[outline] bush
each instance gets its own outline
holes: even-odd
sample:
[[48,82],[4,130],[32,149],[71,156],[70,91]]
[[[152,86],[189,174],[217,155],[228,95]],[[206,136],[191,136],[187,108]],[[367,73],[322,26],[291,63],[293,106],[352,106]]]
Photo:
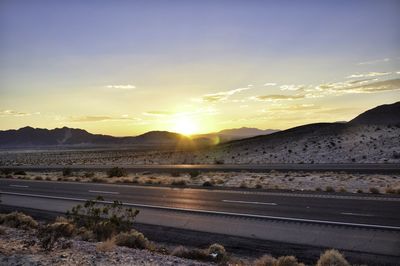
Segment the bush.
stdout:
[[227,253],[225,249],[222,245],[216,243],[211,245],[210,245],[208,249],[208,254],[214,259],[212,260],[218,261],[222,261],[227,259]]
[[335,189],[331,186],[327,186],[325,189],[326,192],[335,192]]
[[110,205],[106,205],[101,202],[105,200],[101,197],[98,197],[94,200],[87,200],[84,205],[78,205],[72,208],[72,210],[67,212],[67,217],[71,219],[79,227],[83,227],[93,232],[97,240],[104,240],[108,239],[114,234],[131,230],[136,216],[138,215],[139,211],[128,207],[124,207],[120,201],[115,201]]
[[350,266],[350,265],[344,257],[339,251],[332,249],[331,250],[327,250],[322,254],[321,255],[317,263],[317,266]]
[[198,171],[191,171],[193,172],[189,172],[189,174],[191,178],[195,178],[200,175],[200,172]]
[[17,170],[19,171],[14,171],[14,175],[26,175],[26,172],[22,170]]
[[69,168],[64,168],[62,171],[62,175],[65,177],[71,176],[73,173],[71,169]]
[[357,192],[358,193],[363,193],[363,190],[362,189],[358,189]]
[[102,178],[97,177],[93,177],[91,180],[91,182],[98,183],[102,183],[106,181]]
[[34,229],[38,227],[38,223],[32,217],[20,212],[11,212],[13,213],[6,214],[2,214],[0,217],[0,224],[2,224],[11,227],[25,229]]
[[218,164],[219,165],[224,164],[224,160],[220,159],[215,159],[214,162],[214,164]]
[[296,257],[292,256],[282,256],[277,259],[275,266],[304,266],[304,264],[303,263],[299,263]]
[[370,193],[375,194],[380,194],[380,193],[379,189],[375,187],[372,187],[369,189]]
[[243,181],[240,185],[240,188],[247,188],[247,184],[244,182]]
[[275,258],[270,255],[265,255],[255,261],[254,264],[256,266],[275,266],[277,260]]
[[153,250],[154,248],[152,244],[150,242],[142,233],[135,230],[131,230],[130,232],[122,232],[118,234],[115,238],[115,244],[119,246],[123,246],[131,248],[144,249]]
[[84,177],[89,178],[95,177],[94,176],[94,172],[85,172],[84,175]]
[[40,181],[43,180],[43,177],[39,176],[36,176],[35,179],[36,180]]
[[96,246],[96,250],[100,252],[109,252],[114,250],[116,245],[115,242],[115,238],[112,238],[97,244]]
[[175,248],[171,254],[172,255],[177,257],[195,260],[202,261],[209,261],[210,259],[209,255],[208,254],[205,250],[201,249],[189,249],[182,246],[179,246]]
[[209,181],[205,181],[202,186],[207,187],[212,187],[213,185],[213,183]]
[[116,167],[112,167],[114,168],[109,169],[107,172],[108,177],[119,177],[126,176],[127,174],[126,170],[122,168]]
[[186,186],[186,181],[184,180],[174,180],[171,184],[171,185],[176,186]]
[[0,168],[0,173],[3,175],[8,175],[12,174],[12,170],[7,168],[2,168],[1,170]]
[[60,237],[71,237],[75,232],[75,227],[71,222],[67,221],[56,221],[55,223],[51,224],[48,225],[42,228],[39,232],[39,237],[41,244],[42,247],[47,250],[51,250],[56,242]]

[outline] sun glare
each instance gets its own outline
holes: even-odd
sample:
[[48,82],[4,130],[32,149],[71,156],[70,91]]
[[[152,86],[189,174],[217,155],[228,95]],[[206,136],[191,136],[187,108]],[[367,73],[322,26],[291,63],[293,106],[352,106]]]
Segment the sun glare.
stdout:
[[191,135],[197,132],[198,128],[197,125],[194,120],[188,117],[179,116],[181,117],[177,117],[173,122],[175,124],[173,130],[178,133],[180,133],[186,135]]

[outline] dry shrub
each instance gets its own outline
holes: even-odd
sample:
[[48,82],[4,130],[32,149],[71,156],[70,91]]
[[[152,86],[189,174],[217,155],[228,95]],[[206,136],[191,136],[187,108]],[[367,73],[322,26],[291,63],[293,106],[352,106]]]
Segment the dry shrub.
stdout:
[[107,172],[107,174],[109,178],[114,177],[118,177],[127,176],[127,171],[125,169],[117,167],[114,167],[110,169]]
[[270,255],[263,255],[262,257],[256,260],[255,259],[254,265],[257,266],[275,266],[277,259],[273,257]]
[[75,229],[75,225],[68,221],[57,221],[52,224],[48,224],[48,225],[40,229],[39,236],[41,244],[42,247],[47,250],[51,250],[58,239],[62,237],[69,237],[73,236],[76,230]]
[[107,240],[99,243],[96,246],[96,250],[100,252],[109,252],[114,250],[116,246],[115,239],[116,238],[111,238]]
[[0,224],[2,224],[11,227],[25,229],[34,229],[38,227],[38,223],[32,217],[20,212],[12,212],[12,213],[0,215]]
[[184,180],[175,180],[170,184],[173,186],[186,186],[186,181]]
[[282,256],[278,258],[275,264],[275,266],[304,266],[304,264],[303,263],[299,263],[296,257],[292,256]]
[[380,193],[379,189],[375,187],[372,187],[369,189],[370,193],[375,194],[379,194]]
[[317,263],[317,266],[350,266],[350,265],[344,257],[339,251],[332,249],[331,250],[327,250],[322,254],[321,255]]
[[117,235],[116,234],[115,241],[116,245],[121,246],[125,246],[131,248],[154,250],[154,247],[148,239],[140,232],[135,230],[131,230],[130,232],[122,232]]
[[210,259],[207,252],[205,250],[201,249],[189,249],[182,246],[179,246],[175,248],[171,254],[172,255],[177,257],[195,260],[203,261],[207,261]]
[[227,253],[225,249],[222,245],[216,243],[211,245],[210,245],[208,249],[208,254],[216,261],[221,261],[225,260],[228,256],[227,257]]

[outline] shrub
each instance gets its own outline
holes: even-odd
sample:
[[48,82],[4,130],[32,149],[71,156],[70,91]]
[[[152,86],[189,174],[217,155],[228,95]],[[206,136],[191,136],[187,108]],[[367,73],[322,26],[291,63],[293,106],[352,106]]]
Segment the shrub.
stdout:
[[100,252],[109,252],[114,250],[116,246],[115,242],[115,238],[111,238],[111,239],[106,240],[97,244],[96,246],[96,250]]
[[38,227],[38,223],[32,217],[20,212],[11,212],[13,213],[6,214],[2,214],[0,217],[0,224],[2,224],[11,227],[25,229],[33,229]]
[[3,175],[8,175],[12,174],[12,170],[7,168],[2,168],[1,170],[0,168],[0,173]]
[[304,264],[303,263],[299,263],[296,257],[292,256],[282,256],[277,259],[275,266],[304,266]]
[[257,266],[275,266],[277,260],[273,257],[270,255],[265,255],[260,258],[256,260],[255,259],[254,265]]
[[240,185],[240,188],[247,188],[247,184],[244,182],[243,181]]
[[208,249],[208,254],[214,259],[212,260],[218,261],[222,261],[227,259],[227,253],[225,249],[222,245],[216,243],[211,245],[210,245]]
[[391,194],[400,194],[400,188],[397,188],[387,187],[385,191],[386,193]]
[[218,164],[219,165],[224,164],[224,160],[220,159],[215,159],[214,162],[214,164]]
[[358,189],[357,192],[358,193],[363,193],[363,190],[362,189]]
[[89,178],[95,177],[94,176],[94,172],[85,172],[84,175],[84,177]]
[[171,184],[171,185],[176,186],[186,186],[186,181],[184,180],[174,180]]
[[262,184],[258,183],[257,183],[255,187],[257,189],[262,189],[263,188]]
[[322,254],[321,255],[317,263],[317,266],[350,266],[350,265],[344,257],[339,251],[332,249],[331,250],[327,250]]
[[153,250],[154,248],[152,244],[150,242],[142,233],[135,230],[131,230],[130,232],[122,232],[118,234],[115,238],[115,244],[119,246],[123,246],[131,248],[144,249]]
[[19,171],[14,171],[14,175],[26,175],[26,172],[22,170],[17,170]]
[[173,177],[180,177],[180,173],[178,172],[172,172],[171,175]]
[[129,231],[132,228],[135,217],[138,215],[139,211],[128,207],[124,207],[120,201],[115,201],[110,205],[106,205],[101,202],[105,200],[101,197],[98,197],[94,200],[87,200],[84,205],[78,205],[72,208],[72,210],[67,212],[67,217],[71,219],[78,227],[84,227],[88,230],[92,231],[98,240],[104,240],[109,238],[116,233]]
[[112,167],[114,168],[109,169],[107,172],[108,177],[119,177],[126,176],[127,174],[126,170],[122,168],[116,167]]
[[326,192],[335,192],[335,189],[331,186],[327,186],[325,189]]
[[71,169],[69,168],[64,168],[62,171],[62,175],[65,177],[71,176],[73,173]]
[[56,221],[55,223],[51,224],[48,225],[40,229],[39,233],[39,237],[41,244],[42,247],[47,250],[51,250],[56,242],[60,237],[71,237],[75,232],[75,226],[71,223],[68,221]]
[[213,185],[213,183],[209,181],[205,181],[202,186],[207,187],[212,187]]
[[206,261],[210,260],[210,258],[208,254],[205,250],[201,249],[189,249],[182,246],[178,246],[172,251],[171,255],[182,258],[191,259],[193,260]]
[[198,171],[191,171],[193,172],[189,172],[189,174],[191,178],[195,178],[200,175],[200,172]]
[[35,179],[36,180],[40,181],[43,180],[43,177],[39,176],[36,176]]
[[370,193],[375,194],[380,194],[380,193],[379,189],[375,187],[372,187],[369,189]]

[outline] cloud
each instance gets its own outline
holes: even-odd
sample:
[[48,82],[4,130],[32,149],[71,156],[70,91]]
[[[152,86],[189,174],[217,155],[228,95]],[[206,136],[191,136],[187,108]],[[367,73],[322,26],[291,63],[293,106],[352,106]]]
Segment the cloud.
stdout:
[[[1,117],[12,116],[16,117],[29,116],[33,114],[31,113],[21,112],[13,110],[2,110],[1,112],[0,110],[0,115]],[[40,114],[40,112],[39,112],[35,112],[37,113],[32,113],[36,115]]]
[[201,100],[205,102],[220,102],[226,100],[231,96],[239,92],[240,92],[251,89],[248,87],[243,87],[245,88],[240,88],[227,91],[220,92],[211,94],[207,94],[203,96],[202,96]]
[[172,115],[173,113],[165,111],[146,111],[148,112],[144,112],[143,115],[150,116],[157,116],[157,117],[161,116],[165,116]]
[[305,98],[305,96],[303,95],[283,95],[276,94],[272,95],[264,95],[252,97],[252,99],[259,101],[271,101],[288,100],[293,100]]
[[278,83],[269,82],[267,83],[265,83],[264,86],[276,86],[277,84]]
[[131,90],[136,89],[136,86],[129,84],[125,84],[127,85],[107,85],[106,88],[113,89],[127,90]]
[[323,93],[334,94],[341,95],[347,93],[374,93],[379,92],[399,90],[400,88],[400,79],[394,79],[381,81],[377,81],[377,79],[370,79],[368,80],[352,81],[322,84],[316,87],[316,91],[317,90]]
[[306,86],[302,85],[297,85],[291,84],[289,85],[284,85],[280,86],[280,89],[283,91],[287,90],[290,91],[294,91],[301,90],[306,88]]
[[357,64],[359,65],[371,65],[379,63],[385,63],[390,61],[390,58],[384,58],[382,59],[381,59],[369,61],[361,62]]
[[370,77],[374,77],[388,75],[393,73],[391,72],[368,72],[370,73],[358,74],[360,73],[350,75],[345,78],[353,78]]
[[126,115],[122,115],[121,117],[101,116],[86,116],[74,117],[70,117],[69,121],[74,122],[96,122],[111,121],[130,120],[137,121],[141,119],[137,118],[130,118],[130,117]]

